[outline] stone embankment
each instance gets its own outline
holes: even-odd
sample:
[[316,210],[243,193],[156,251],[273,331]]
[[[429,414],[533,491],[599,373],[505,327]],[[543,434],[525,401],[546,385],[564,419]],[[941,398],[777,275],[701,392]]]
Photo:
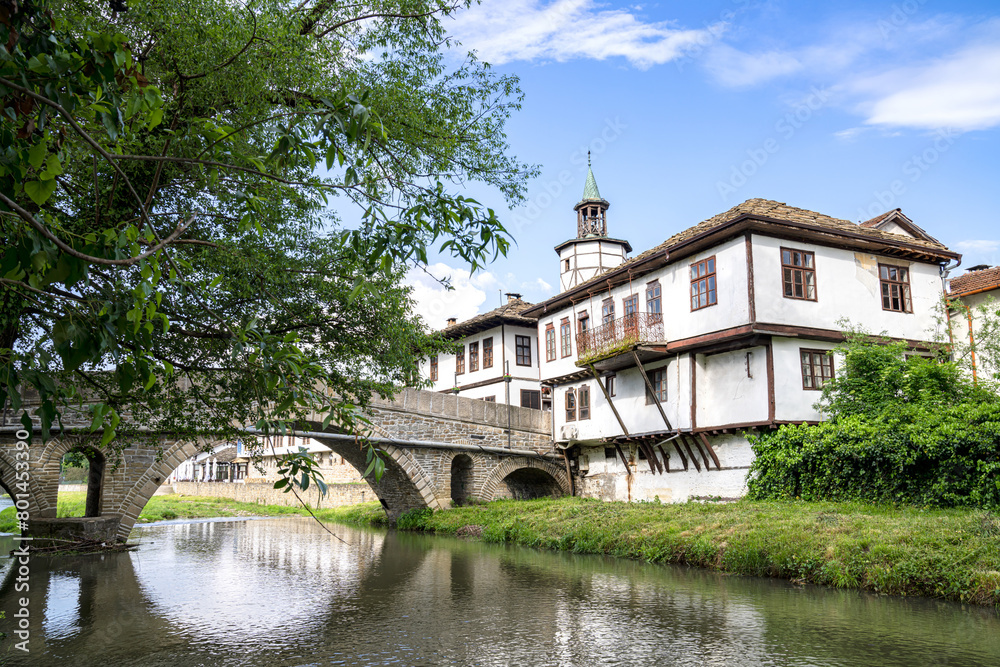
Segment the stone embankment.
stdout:
[[[226,498],[242,502],[268,505],[299,506],[299,502],[291,492],[285,493],[280,489],[275,489],[272,483],[244,483],[177,482],[172,485],[166,485],[160,489],[172,487],[173,493],[188,496],[202,496]],[[326,496],[321,496],[316,488],[312,487],[305,492],[299,491],[299,496],[313,508],[349,505],[376,500],[376,495],[366,483],[329,483]]]

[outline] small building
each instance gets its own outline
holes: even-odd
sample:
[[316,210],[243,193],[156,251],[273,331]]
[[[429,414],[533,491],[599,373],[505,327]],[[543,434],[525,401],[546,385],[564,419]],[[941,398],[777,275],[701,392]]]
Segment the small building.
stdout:
[[451,319],[441,333],[447,338],[456,342],[459,347],[457,352],[437,355],[421,362],[421,376],[430,380],[432,391],[452,393],[470,398],[536,409],[547,409],[547,397],[543,397],[539,381],[539,356],[536,318],[523,315],[533,305],[522,300],[520,294],[509,293],[507,303],[500,307],[462,322]]
[[984,330],[983,323],[977,321],[978,309],[987,304],[993,304],[1000,310],[1000,267],[991,267],[986,264],[970,267],[965,274],[951,279],[949,283],[947,316],[949,327],[949,336],[956,349],[960,349],[969,357],[964,360],[973,371],[976,378],[1000,381],[1000,369],[992,366],[989,359],[982,354],[983,337],[991,335],[989,331]]
[[[520,313],[537,321],[542,385],[551,387],[555,438],[576,464],[581,478],[577,494],[613,500],[654,499],[678,501],[701,496],[742,496],[752,451],[744,432],[822,419],[815,407],[823,384],[836,374],[836,361],[830,352],[843,339],[842,320],[907,341],[913,349],[932,350],[937,309],[943,294],[941,270],[959,257],[896,210],[860,225],[765,199],[752,199],[668,237],[662,244],[627,259],[628,243],[608,237],[607,201],[599,197],[593,172],[589,170],[583,200],[576,207],[579,238],[557,247],[563,292]],[[617,250],[600,256],[593,275],[566,266],[567,250],[606,240]]]

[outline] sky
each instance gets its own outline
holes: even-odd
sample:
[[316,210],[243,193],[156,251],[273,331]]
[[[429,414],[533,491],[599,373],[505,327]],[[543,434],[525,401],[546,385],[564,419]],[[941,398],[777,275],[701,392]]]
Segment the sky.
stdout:
[[[526,99],[506,127],[512,154],[541,168],[523,205],[509,211],[500,193],[474,185],[466,193],[495,209],[515,240],[507,257],[474,274],[450,257],[433,257],[427,271],[410,272],[417,312],[434,329],[450,316],[463,320],[501,305],[503,292],[521,292],[526,300],[538,303],[558,292],[558,257],[552,248],[577,234],[574,207],[583,194],[588,149],[601,195],[609,201],[608,234],[630,241],[636,255],[686,228],[751,198],[764,198],[858,222],[897,207],[932,236],[963,255],[962,267],[1000,263],[1000,64],[1000,3],[922,0],[813,3],[741,0],[636,4],[582,0],[487,0],[445,21],[452,35],[500,73],[518,75]],[[446,293],[431,277],[449,277],[456,290]]]

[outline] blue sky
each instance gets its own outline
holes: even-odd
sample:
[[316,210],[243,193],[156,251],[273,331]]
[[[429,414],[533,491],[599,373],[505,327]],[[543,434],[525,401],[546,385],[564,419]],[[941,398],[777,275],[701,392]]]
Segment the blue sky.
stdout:
[[508,256],[470,278],[467,269],[446,257],[431,263],[432,274],[450,277],[457,290],[445,294],[426,276],[412,275],[419,313],[436,329],[449,315],[463,319],[500,305],[499,291],[517,291],[535,303],[555,294],[558,280],[557,244],[576,235],[573,206],[582,196],[588,148],[601,194],[610,202],[609,235],[630,240],[635,254],[696,223],[750,198],[763,197],[857,222],[897,207],[933,236],[964,255],[963,266],[1000,263],[1000,105],[1000,4],[983,2],[758,2],[751,0],[640,4],[575,0],[486,0],[447,22],[454,36],[500,72],[518,75],[526,98],[506,129],[512,152],[524,161],[541,165],[541,176],[530,183],[527,205],[508,211],[498,193],[472,186],[468,193],[497,210],[517,242]]

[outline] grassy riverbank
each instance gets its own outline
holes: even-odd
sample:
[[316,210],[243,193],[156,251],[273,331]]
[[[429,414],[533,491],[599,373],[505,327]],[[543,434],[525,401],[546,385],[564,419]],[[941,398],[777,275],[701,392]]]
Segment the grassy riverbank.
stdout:
[[[447,535],[477,535],[487,542],[505,542],[534,547],[645,560],[649,562],[689,564],[741,575],[776,577],[802,582],[890,594],[934,597],[987,605],[1000,605],[1000,517],[983,512],[964,510],[933,510],[848,503],[763,502],[660,504],[644,503],[611,503],[573,498],[555,500],[504,501],[431,513],[427,510],[402,517],[399,527]],[[345,520],[364,520],[363,509],[359,508]]]
[[[166,520],[198,518],[280,516],[290,515],[309,516],[308,512],[303,508],[240,502],[226,498],[171,495],[153,496],[141,514],[138,523],[149,523]],[[373,507],[368,504],[356,507],[328,508],[312,511],[316,516],[325,521],[333,521],[370,524],[379,522],[369,515],[375,510],[385,516],[376,502]],[[59,494],[57,512],[58,517],[84,516],[86,492],[64,492]],[[15,508],[8,508],[0,512],[0,532],[16,532]]]

